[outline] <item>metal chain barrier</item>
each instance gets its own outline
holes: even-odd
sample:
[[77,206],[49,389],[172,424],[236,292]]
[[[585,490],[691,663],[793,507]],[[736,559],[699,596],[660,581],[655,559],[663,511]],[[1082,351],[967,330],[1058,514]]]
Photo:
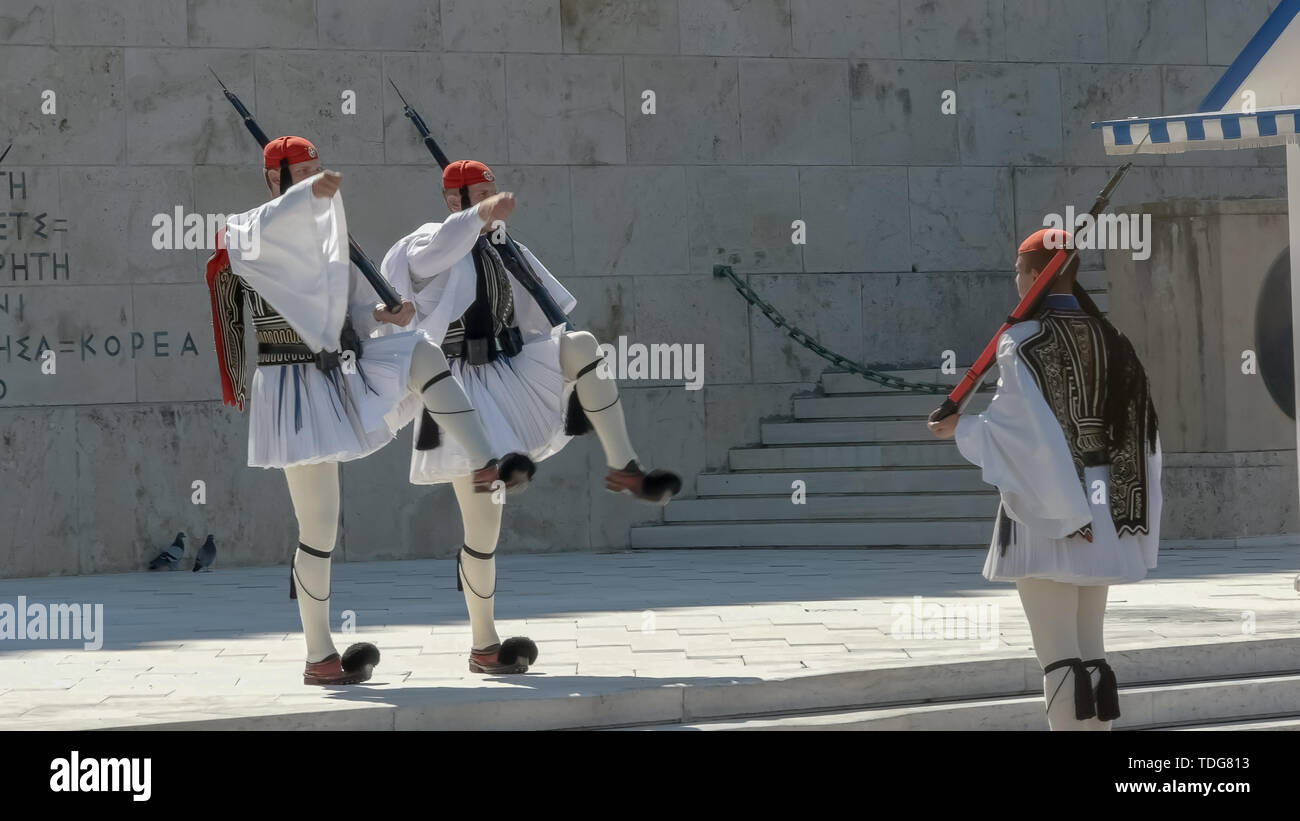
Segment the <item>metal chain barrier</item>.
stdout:
[[870,369],[827,348],[804,331],[793,325],[773,306],[762,299],[748,284],[737,277],[730,266],[714,265],[713,277],[728,279],[747,302],[759,309],[775,326],[785,331],[787,335],[806,348],[839,368],[891,389],[946,395],[951,392],[954,386],[935,383],[912,382],[883,372]]

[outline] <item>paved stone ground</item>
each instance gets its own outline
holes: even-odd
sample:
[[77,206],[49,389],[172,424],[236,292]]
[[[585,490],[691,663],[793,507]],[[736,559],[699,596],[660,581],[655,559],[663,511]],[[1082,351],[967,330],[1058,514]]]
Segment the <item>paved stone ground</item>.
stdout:
[[[1029,632],[1012,585],[987,583],[979,574],[983,553],[966,550],[722,550],[508,556],[499,561],[498,624],[501,635],[528,634],[540,645],[540,660],[529,675],[486,679],[466,671],[469,631],[451,560],[351,563],[334,567],[335,628],[345,607],[355,611],[356,636],[335,634],[340,649],[357,638],[377,642],[384,657],[371,683],[353,688],[308,688],[300,683],[304,652],[295,603],[287,599],[288,568],[219,569],[209,573],[168,572],[0,581],[0,602],[102,602],[105,622],[103,648],[89,652],[73,641],[0,641],[0,724],[15,729],[71,729],[172,724],[241,717],[301,715],[301,726],[347,726],[360,707],[479,704],[506,699],[602,694],[617,699],[666,687],[755,682],[845,671],[1031,655]],[[1248,639],[1243,613],[1252,613],[1256,637],[1300,636],[1300,613],[1293,581],[1300,564],[1300,547],[1163,550],[1160,568],[1141,584],[1112,588],[1108,624],[1108,650]],[[932,605],[979,605],[998,628],[975,637],[934,638]],[[922,618],[920,635],[907,635],[916,616]]]

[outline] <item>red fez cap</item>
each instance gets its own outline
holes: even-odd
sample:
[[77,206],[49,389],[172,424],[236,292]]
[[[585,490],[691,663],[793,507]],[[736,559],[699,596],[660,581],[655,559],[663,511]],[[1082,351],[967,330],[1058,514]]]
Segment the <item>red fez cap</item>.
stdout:
[[287,160],[290,165],[308,161],[317,158],[318,154],[316,149],[312,143],[304,138],[296,136],[284,136],[269,141],[264,149],[264,167],[268,169],[278,168],[282,159]]
[[443,190],[456,189],[482,182],[490,182],[496,179],[487,165],[474,160],[459,160],[451,163],[443,170]]
[[1018,250],[1019,254],[1045,250],[1052,251],[1068,248],[1072,243],[1072,236],[1069,232],[1062,229],[1054,229],[1044,228],[1033,233],[1021,243]]

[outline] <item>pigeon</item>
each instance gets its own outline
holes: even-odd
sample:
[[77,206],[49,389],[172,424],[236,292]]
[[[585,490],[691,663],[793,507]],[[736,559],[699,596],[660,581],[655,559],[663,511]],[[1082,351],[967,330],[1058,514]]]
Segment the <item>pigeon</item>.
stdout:
[[179,570],[179,563],[185,552],[183,532],[177,534],[173,543],[157,555],[149,564],[149,570],[156,570],[166,567],[171,570]]
[[216,550],[214,542],[214,538],[212,534],[208,534],[205,541],[198,551],[194,561],[193,572],[198,572],[201,570],[210,570],[216,556]]

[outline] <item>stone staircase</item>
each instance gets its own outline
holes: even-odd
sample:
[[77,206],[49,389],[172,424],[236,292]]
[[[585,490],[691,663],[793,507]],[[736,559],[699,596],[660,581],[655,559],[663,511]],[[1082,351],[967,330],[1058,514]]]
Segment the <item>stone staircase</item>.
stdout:
[[[942,402],[942,396],[892,390],[847,372],[825,372],[820,379],[818,395],[793,397],[793,421],[762,422],[760,445],[731,449],[726,472],[700,474],[695,498],[676,500],[665,508],[662,523],[634,526],[630,533],[631,549],[970,547],[987,547],[997,506],[997,492],[981,481],[979,470],[962,458],[953,441],[935,440],[925,427],[926,416]],[[894,375],[913,381],[955,385],[967,369],[964,365],[951,375],[935,369],[892,371]],[[1103,312],[1108,308],[1103,272],[1087,272],[1080,277]],[[968,408],[968,413],[985,409],[997,379],[994,371]],[[794,499],[795,481],[802,481],[806,496],[801,504]]]
[[[865,671],[823,678],[819,687],[796,693],[787,687],[785,710],[767,712],[762,707],[776,704],[775,691],[766,698],[737,698],[730,717],[717,716],[727,708],[718,704],[714,715],[674,722],[642,725],[641,730],[1046,730],[1039,669],[1033,659],[1003,660]],[[1114,724],[1115,730],[1300,730],[1300,677],[1293,639],[1283,638],[1158,647],[1108,653],[1119,677],[1121,717]]]
[[[979,471],[962,458],[953,442],[933,439],[925,428],[925,417],[943,400],[941,395],[907,393],[888,389],[850,373],[824,373],[818,395],[793,398],[793,421],[763,422],[760,446],[732,448],[727,472],[701,474],[697,480],[697,498],[677,500],[665,508],[663,524],[633,527],[630,545],[635,549],[649,548],[987,546],[998,495],[980,480]],[[905,379],[955,384],[960,375],[942,375],[936,370],[894,372]],[[972,401],[972,410],[982,410],[991,394],[986,390]],[[801,480],[806,494],[801,504],[794,500],[795,482]]]

